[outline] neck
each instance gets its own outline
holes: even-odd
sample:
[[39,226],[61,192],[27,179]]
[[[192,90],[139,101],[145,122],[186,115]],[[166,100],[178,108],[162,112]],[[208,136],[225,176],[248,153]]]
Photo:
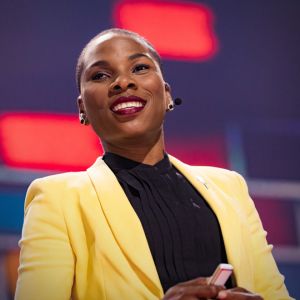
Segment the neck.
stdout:
[[119,144],[102,141],[103,147],[106,152],[110,152],[127,158],[144,164],[153,165],[163,159],[165,151],[163,133],[152,142],[141,141],[128,141],[125,143]]

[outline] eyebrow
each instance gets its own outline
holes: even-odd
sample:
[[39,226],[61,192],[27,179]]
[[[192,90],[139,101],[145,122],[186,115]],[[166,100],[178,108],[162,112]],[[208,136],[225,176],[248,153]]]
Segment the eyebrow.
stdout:
[[[98,60],[100,61],[97,61],[88,67],[87,69],[90,69],[96,66],[101,67],[108,67],[110,65],[107,61],[103,60]],[[130,55],[128,58],[128,60],[133,60],[140,57],[144,57],[150,60],[152,59],[147,55],[143,53],[137,53]]]
[[96,66],[102,67],[106,67],[110,65],[109,64],[107,61],[103,60],[101,60],[94,62],[94,63],[86,68],[87,70],[92,68]]
[[127,58],[130,60],[133,60],[140,57],[144,57],[150,59],[151,61],[151,58],[147,55],[143,53],[136,53],[131,55]]

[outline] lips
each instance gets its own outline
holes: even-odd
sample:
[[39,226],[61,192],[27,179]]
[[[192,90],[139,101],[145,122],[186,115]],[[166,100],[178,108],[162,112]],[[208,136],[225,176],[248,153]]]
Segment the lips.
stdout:
[[133,114],[143,110],[146,104],[146,100],[136,96],[130,96],[126,97],[120,97],[114,101],[110,108],[113,112],[119,115],[124,115]]

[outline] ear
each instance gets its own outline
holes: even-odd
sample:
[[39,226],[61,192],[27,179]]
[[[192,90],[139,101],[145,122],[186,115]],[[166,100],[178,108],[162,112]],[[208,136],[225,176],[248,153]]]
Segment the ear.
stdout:
[[171,88],[169,84],[170,83],[165,82],[165,86],[166,100],[166,109],[167,109],[169,104],[173,104],[173,102],[171,92]]
[[77,99],[77,105],[79,113],[86,113],[86,112],[83,101],[81,95],[79,95]]
[[165,88],[166,91],[171,92],[171,88],[169,83],[168,82],[164,82]]

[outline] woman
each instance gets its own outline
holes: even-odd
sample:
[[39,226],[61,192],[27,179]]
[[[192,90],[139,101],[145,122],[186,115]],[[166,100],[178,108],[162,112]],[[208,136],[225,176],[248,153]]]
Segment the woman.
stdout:
[[[86,125],[90,124],[101,140],[105,151],[104,157],[99,159],[85,172],[67,173],[36,180],[29,187],[25,204],[25,217],[22,236],[19,275],[15,299],[78,299],[82,300],[103,299],[262,299],[290,299],[273,258],[257,213],[242,178],[234,172],[210,167],[191,167],[166,154],[163,133],[163,123],[166,112],[172,110],[173,104],[169,85],[164,81],[160,66],[160,58],[151,44],[137,34],[119,29],[112,29],[101,33],[90,41],[80,55],[77,67],[77,79],[79,91],[78,103],[80,122]],[[207,284],[207,279],[218,264],[228,262],[234,266],[234,276],[226,287]]]

